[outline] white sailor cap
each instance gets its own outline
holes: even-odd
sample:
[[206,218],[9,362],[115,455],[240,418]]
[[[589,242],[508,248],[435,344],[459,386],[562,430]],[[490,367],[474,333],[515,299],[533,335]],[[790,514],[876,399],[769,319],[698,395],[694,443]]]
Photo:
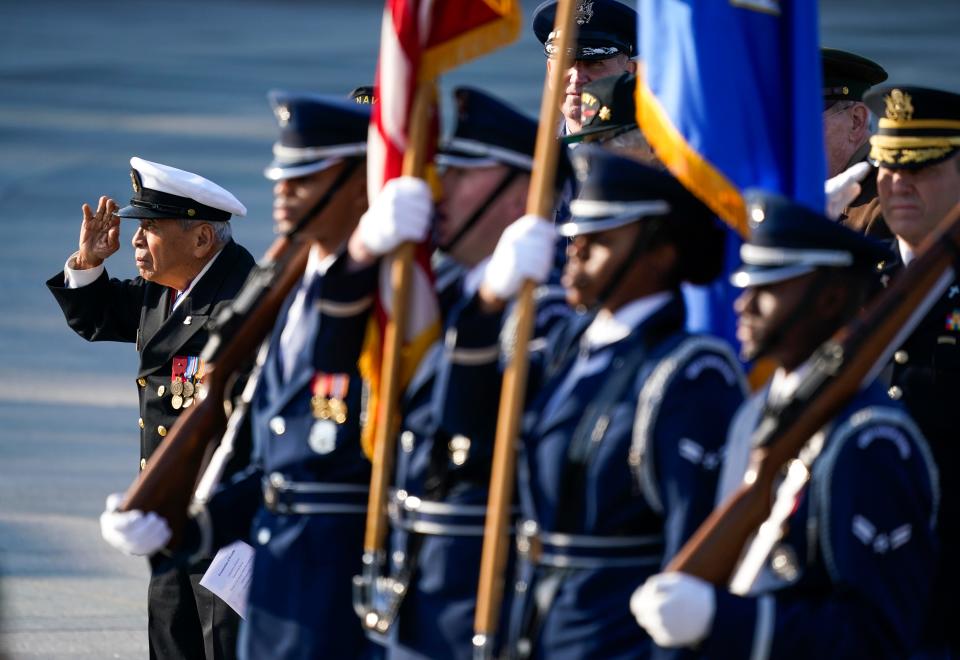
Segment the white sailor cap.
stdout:
[[193,173],[136,157],[130,159],[131,170],[130,174],[134,193],[129,205],[119,210],[116,214],[122,218],[146,219],[151,218],[170,218],[211,221],[228,221],[233,216],[245,216],[246,208],[233,194],[210,180]]

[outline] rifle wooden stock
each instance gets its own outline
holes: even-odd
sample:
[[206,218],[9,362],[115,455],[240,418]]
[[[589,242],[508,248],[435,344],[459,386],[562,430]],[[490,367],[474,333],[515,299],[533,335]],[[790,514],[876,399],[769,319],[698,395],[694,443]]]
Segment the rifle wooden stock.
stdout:
[[254,355],[260,343],[273,327],[285,298],[301,277],[306,265],[311,242],[279,237],[267,251],[263,266],[259,266],[230,307],[228,323],[213,332],[204,351],[206,366],[204,381],[204,397],[181,415],[157,450],[127,492],[121,510],[154,511],[166,519],[172,531],[172,537],[168,547],[174,549],[178,546],[190,503],[210,442],[222,433],[226,424],[224,405],[227,385],[232,375]]
[[801,383],[796,399],[773,424],[756,430],[760,442],[754,452],[745,482],[725,503],[711,514],[665,569],[684,572],[718,585],[727,583],[749,537],[768,516],[771,508],[774,479],[788,461],[796,457],[808,439],[838,414],[863,385],[873,380],[894,351],[906,338],[955,277],[960,249],[960,207],[959,203],[924,243],[917,258],[897,276],[890,287],[876,298],[859,317],[840,330],[818,349],[810,375]]
[[[524,402],[528,371],[528,346],[534,323],[534,282],[526,281],[521,289],[516,303],[517,325],[512,357],[504,374],[492,463],[474,626],[475,655],[485,657],[492,654],[492,645],[496,635],[503,594],[506,563],[510,539],[509,529],[515,476],[516,443]],[[534,162],[527,198],[527,213],[549,218],[553,210],[557,158],[560,145],[556,133],[560,118],[560,99],[565,89],[565,77],[571,61],[571,49],[575,42],[574,4],[572,0],[559,0],[553,30],[558,33],[557,62],[544,82]]]

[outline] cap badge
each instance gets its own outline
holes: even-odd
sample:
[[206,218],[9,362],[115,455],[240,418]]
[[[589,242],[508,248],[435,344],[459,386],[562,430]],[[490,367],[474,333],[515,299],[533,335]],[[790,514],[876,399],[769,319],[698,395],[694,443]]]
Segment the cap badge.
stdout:
[[187,209],[187,215],[191,217],[195,216],[196,214],[196,210],[192,208],[188,208],[190,209]]
[[601,121],[608,121],[611,117],[611,111],[609,107],[603,106],[599,111],[599,117]]
[[288,124],[291,117],[291,113],[288,106],[285,105],[281,105],[276,108],[275,113],[279,123],[281,127],[284,127]]
[[893,89],[885,99],[886,107],[886,118],[891,120],[900,121],[911,120],[914,110],[911,96],[898,89]]
[[579,2],[576,9],[575,17],[576,23],[581,26],[589,23],[592,19],[594,14],[593,9],[593,1]]
[[131,168],[130,175],[133,190],[135,194],[140,194],[142,187],[139,175],[137,171]]

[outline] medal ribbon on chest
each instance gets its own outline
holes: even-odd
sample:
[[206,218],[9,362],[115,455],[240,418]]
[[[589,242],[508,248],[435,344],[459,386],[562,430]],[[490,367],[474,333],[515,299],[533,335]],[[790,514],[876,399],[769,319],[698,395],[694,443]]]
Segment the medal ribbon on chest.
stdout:
[[310,403],[312,413],[315,419],[332,420],[338,424],[346,423],[348,410],[345,401],[349,386],[349,376],[345,374],[326,374],[318,372],[314,377],[311,384],[312,395]]

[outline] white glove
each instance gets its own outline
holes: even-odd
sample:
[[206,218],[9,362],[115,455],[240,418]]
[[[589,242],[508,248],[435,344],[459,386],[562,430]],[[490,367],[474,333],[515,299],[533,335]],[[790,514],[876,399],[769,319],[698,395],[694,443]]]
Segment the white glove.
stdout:
[[484,273],[482,286],[501,300],[508,300],[518,293],[524,281],[529,279],[538,284],[546,280],[554,263],[557,236],[553,223],[543,218],[533,215],[525,215],[514,222],[503,231]]
[[632,594],[630,608],[637,621],[658,645],[666,648],[692,646],[703,640],[711,629],[715,612],[715,597],[712,585],[698,578],[679,572],[654,574]]
[[166,520],[153,512],[144,513],[138,510],[118,512],[117,508],[122,500],[122,494],[116,493],[107,497],[105,510],[100,517],[101,533],[105,541],[115,548],[128,555],[151,555],[164,548],[170,539],[171,532]]
[[860,183],[872,167],[867,162],[859,162],[837,175],[825,181],[826,207],[826,215],[831,219],[836,220],[847,206],[861,193]]
[[361,218],[357,230],[358,238],[366,249],[375,256],[381,256],[392,252],[396,247],[405,242],[420,242],[425,238],[430,227],[433,211],[432,195],[429,187],[425,181],[415,177],[405,176],[393,179],[387,182],[373,201],[370,207]]

